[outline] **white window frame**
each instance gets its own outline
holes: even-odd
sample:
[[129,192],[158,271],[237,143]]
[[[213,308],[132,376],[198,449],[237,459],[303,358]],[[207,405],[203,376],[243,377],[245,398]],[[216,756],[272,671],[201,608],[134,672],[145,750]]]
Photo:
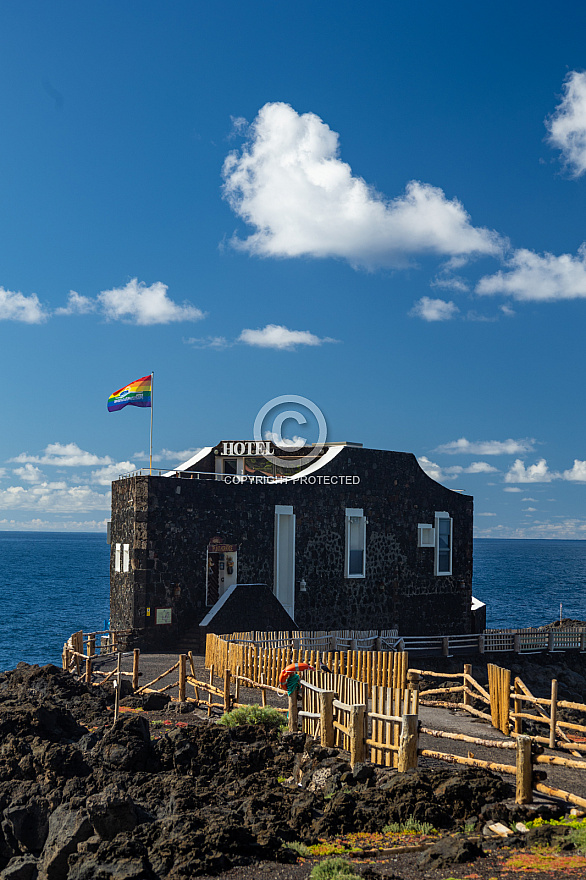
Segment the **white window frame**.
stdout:
[[[350,579],[365,578],[366,566],[366,531],[367,519],[364,515],[363,509],[345,508],[345,548],[344,577]],[[361,526],[362,544],[362,571],[359,573],[350,573],[350,532],[351,520],[357,518],[362,520]]]
[[121,572],[121,544],[116,542],[115,547],[115,553],[114,568],[115,572]]
[[123,560],[122,565],[122,572],[129,572],[130,568],[130,544],[122,544],[122,552],[123,550],[122,556]]
[[[274,512],[274,580],[273,591],[279,601],[294,621],[295,611],[295,553],[296,531],[296,518],[293,505],[275,505]],[[281,527],[290,529],[289,535],[291,542],[289,548],[291,567],[287,573],[286,583],[281,584],[280,576],[281,572],[280,558],[281,546]]]
[[[453,520],[449,513],[445,512],[435,512],[435,547],[434,570],[436,576],[447,576],[452,575],[453,559]],[[439,522],[448,520],[450,524],[449,537],[449,570],[439,570],[439,564],[440,550],[439,545],[440,535]]]
[[433,524],[423,524],[419,523],[417,527],[418,531],[418,542],[417,546],[420,548],[435,548],[435,529]]

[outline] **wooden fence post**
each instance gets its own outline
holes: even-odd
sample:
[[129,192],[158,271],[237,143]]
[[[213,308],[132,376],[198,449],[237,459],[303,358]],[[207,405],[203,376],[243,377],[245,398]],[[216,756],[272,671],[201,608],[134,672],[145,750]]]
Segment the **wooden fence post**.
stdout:
[[137,691],[139,684],[139,663],[140,649],[135,648],[133,654],[133,662],[132,685],[133,689]]
[[115,708],[114,721],[116,722],[118,718],[119,712],[120,695],[121,685],[121,676],[122,654],[121,652],[118,652],[117,657],[117,666],[115,688]]
[[516,632],[515,634],[514,632],[514,640],[513,649],[514,653],[520,653],[520,633]]
[[229,712],[231,707],[230,706],[230,688],[231,674],[230,669],[225,669],[224,678],[224,712]]
[[449,637],[443,637],[442,640],[442,656],[447,657],[449,656]]
[[185,654],[180,654],[179,657],[179,698],[178,696],[180,702],[185,702],[186,696],[186,661],[187,659]]
[[418,715],[406,714],[402,716],[402,724],[399,744],[398,761],[398,772],[402,773],[412,769],[416,769],[418,761]]
[[463,694],[463,702],[466,707],[472,704],[472,700],[468,692],[468,682],[467,677],[472,675],[472,664],[464,664],[464,668],[463,683],[464,687]]
[[516,795],[515,802],[518,804],[528,804],[533,802],[532,789],[532,744],[531,737],[523,735],[519,735],[516,741]]
[[549,653],[553,652],[554,648],[554,631],[550,630],[547,635],[547,649]]
[[364,724],[366,705],[355,705],[351,707],[349,728],[350,750],[350,762],[353,768],[355,764],[363,762],[365,750],[364,741]]
[[290,732],[298,733],[298,721],[297,688],[288,697],[288,728]]
[[337,695],[334,691],[321,691],[319,694],[320,708],[320,729],[321,745],[330,748],[334,747],[334,740],[335,732],[333,724],[333,701]]
[[239,704],[240,698],[239,696],[240,692],[240,680],[241,670],[239,665],[237,665],[236,670],[235,688],[234,703],[235,705]]
[[514,724],[514,731],[516,735],[521,735],[523,731],[523,719],[517,717],[522,710],[522,701],[516,697],[521,694],[521,689],[517,678],[515,678],[514,685],[515,696],[514,701],[514,711],[515,715]]
[[556,741],[557,710],[557,700],[558,682],[554,679],[551,683],[551,706],[550,723],[549,746],[550,749],[555,749]]
[[478,639],[478,653],[480,654],[484,654],[485,652],[485,638],[484,634],[479,634]]
[[[208,699],[207,714],[210,718],[212,714],[212,700],[213,696],[211,691],[208,691]],[[213,686],[214,672],[214,666],[213,663],[210,667],[209,678],[209,684]]]
[[88,635],[86,653],[85,678],[86,684],[90,685],[92,678],[92,658],[95,652],[95,635]]

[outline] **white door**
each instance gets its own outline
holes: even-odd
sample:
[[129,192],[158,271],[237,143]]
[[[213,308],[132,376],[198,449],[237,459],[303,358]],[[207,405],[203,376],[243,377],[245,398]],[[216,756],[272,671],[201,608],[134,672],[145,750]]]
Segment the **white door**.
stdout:
[[274,593],[290,616],[294,619],[295,581],[295,517],[292,506],[276,505],[275,510],[274,574]]

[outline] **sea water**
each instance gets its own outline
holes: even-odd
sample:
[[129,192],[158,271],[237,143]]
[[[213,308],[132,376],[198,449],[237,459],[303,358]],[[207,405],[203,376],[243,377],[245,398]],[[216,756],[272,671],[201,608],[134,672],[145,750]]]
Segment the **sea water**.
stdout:
[[[75,630],[100,631],[109,617],[109,550],[105,533],[0,532],[0,670],[14,667],[21,659],[31,663],[60,663],[63,643]],[[487,625],[492,628],[538,626],[558,618],[561,604],[563,617],[586,620],[586,541],[504,540],[479,539],[474,542],[474,595],[487,604]]]
[[61,652],[65,640],[76,630],[93,631],[103,630],[109,618],[109,549],[105,533],[4,532],[0,532],[0,670],[14,667],[20,660],[42,664],[52,662],[61,665]]

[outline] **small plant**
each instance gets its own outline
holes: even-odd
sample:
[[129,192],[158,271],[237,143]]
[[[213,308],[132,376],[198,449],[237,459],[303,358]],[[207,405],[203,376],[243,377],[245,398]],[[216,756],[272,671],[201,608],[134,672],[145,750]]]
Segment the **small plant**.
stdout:
[[310,880],[345,880],[345,878],[358,876],[354,867],[347,861],[341,858],[336,858],[332,859],[327,859],[321,862],[313,868],[310,876]]
[[311,857],[312,853],[310,849],[303,843],[298,841],[287,843],[284,845],[289,849],[293,851],[300,857],[304,858]]
[[383,832],[388,833],[403,833],[407,832],[423,834],[430,834],[435,832],[436,830],[432,824],[427,822],[422,822],[411,817],[409,817],[404,823],[391,823],[383,828]]
[[465,834],[470,834],[474,832],[475,828],[476,827],[474,822],[468,821],[464,823],[464,827],[463,829]]
[[581,827],[573,828],[569,836],[570,841],[572,842],[577,850],[582,853],[586,853],[586,827]]
[[281,729],[285,727],[287,723],[283,715],[273,708],[254,705],[242,706],[225,713],[221,717],[217,723],[230,728],[243,725],[257,724],[255,725],[265,725],[272,728]]

